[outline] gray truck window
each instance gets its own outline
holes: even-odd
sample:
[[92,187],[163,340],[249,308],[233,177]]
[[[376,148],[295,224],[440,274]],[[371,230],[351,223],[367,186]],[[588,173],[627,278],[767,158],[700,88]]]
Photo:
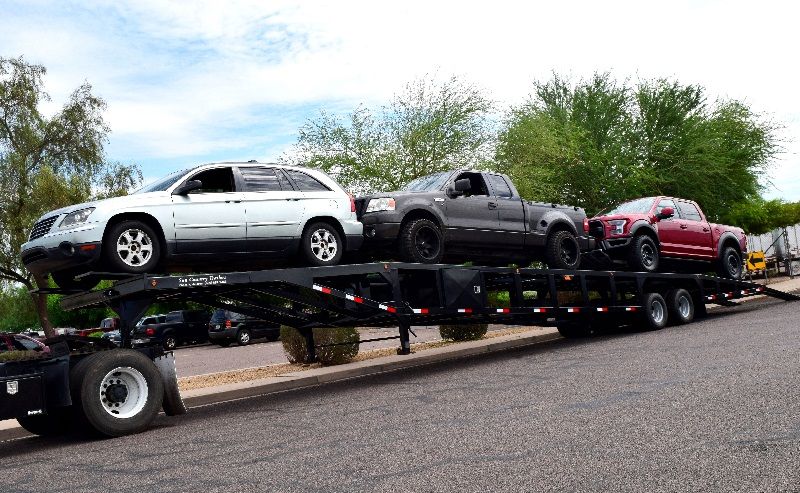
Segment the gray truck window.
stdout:
[[702,221],[702,217],[696,206],[694,204],[687,202],[679,201],[678,204],[680,211],[681,217],[686,220],[693,221]]
[[505,198],[509,198],[513,196],[510,188],[505,180],[502,176],[490,174],[488,175],[491,186],[495,192],[497,197]]
[[245,192],[255,192],[278,191],[282,190],[279,178],[273,168],[251,167],[241,167],[239,169],[244,180],[245,188]]
[[300,171],[287,169],[286,171],[300,191],[331,191],[328,187],[309,175]]

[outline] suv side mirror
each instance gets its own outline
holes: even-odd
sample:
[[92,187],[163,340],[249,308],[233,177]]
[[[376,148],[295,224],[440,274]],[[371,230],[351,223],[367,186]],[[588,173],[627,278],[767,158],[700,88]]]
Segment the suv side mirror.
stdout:
[[173,191],[173,195],[185,195],[194,190],[202,189],[203,185],[202,181],[198,180],[190,180],[185,183]]
[[661,211],[661,212],[656,215],[657,219],[662,220],[667,219],[674,216],[674,209],[670,207],[664,207]]

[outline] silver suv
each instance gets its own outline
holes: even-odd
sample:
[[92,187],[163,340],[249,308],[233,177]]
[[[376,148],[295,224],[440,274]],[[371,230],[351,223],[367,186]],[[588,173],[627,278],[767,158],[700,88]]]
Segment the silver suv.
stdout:
[[33,273],[50,273],[57,284],[64,288],[85,288],[93,286],[98,280],[76,275],[92,270],[99,270],[137,274],[155,271],[173,265],[198,270],[231,263],[237,258],[255,266],[271,259],[287,258],[299,254],[307,264],[318,266],[338,264],[345,250],[356,250],[361,246],[363,225],[357,220],[353,198],[325,173],[308,168],[251,162],[244,163],[215,163],[175,172],[127,196],[84,203],[47,213],[36,222],[21,252],[23,263]]

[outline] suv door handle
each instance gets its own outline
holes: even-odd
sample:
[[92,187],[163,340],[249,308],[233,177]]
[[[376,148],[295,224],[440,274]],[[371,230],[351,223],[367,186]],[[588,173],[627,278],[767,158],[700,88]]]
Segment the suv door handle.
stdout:
[[688,227],[687,225],[683,224],[681,224],[680,227],[680,229],[687,229]]
[[297,201],[301,199],[298,198],[286,198],[287,201]]
[[705,228],[704,226],[703,231],[704,232],[709,232],[710,230],[709,228]]
[[224,202],[229,203],[240,203],[243,201],[239,200],[227,200]]
[[497,204],[494,202],[488,202],[488,208],[491,209],[495,209],[497,208]]

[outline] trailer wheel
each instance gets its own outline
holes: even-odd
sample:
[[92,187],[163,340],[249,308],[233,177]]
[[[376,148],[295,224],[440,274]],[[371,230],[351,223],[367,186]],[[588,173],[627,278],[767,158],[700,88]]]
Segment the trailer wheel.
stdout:
[[167,416],[173,416],[185,414],[187,409],[182,399],[178,385],[177,376],[175,366],[175,359],[173,353],[167,353],[162,356],[155,358],[154,362],[161,375],[164,388],[164,394],[162,408]]
[[151,424],[161,408],[164,395],[164,388],[161,376],[154,363],[144,355],[136,351],[127,349],[117,349],[96,353],[87,357],[72,369],[71,384],[73,392],[73,405],[80,419],[90,430],[102,435],[116,437],[141,432]]
[[658,248],[654,240],[645,234],[643,234],[634,238],[631,243],[628,258],[629,267],[636,272],[656,272],[659,262],[659,253]]
[[662,329],[666,326],[668,319],[668,309],[665,299],[658,293],[649,293],[645,296],[644,307],[645,322],[647,330],[658,330]]
[[47,437],[65,434],[71,431],[73,423],[71,407],[61,407],[48,410],[48,414],[44,415],[30,416],[21,417],[17,418],[18,423],[27,431],[36,435]]
[[669,317],[672,322],[677,325],[691,323],[694,318],[694,304],[691,294],[685,289],[676,289],[668,292],[666,299],[669,312]]
[[576,238],[571,232],[562,230],[551,234],[547,241],[545,251],[545,260],[549,268],[573,270],[579,267],[581,260],[580,246]]

